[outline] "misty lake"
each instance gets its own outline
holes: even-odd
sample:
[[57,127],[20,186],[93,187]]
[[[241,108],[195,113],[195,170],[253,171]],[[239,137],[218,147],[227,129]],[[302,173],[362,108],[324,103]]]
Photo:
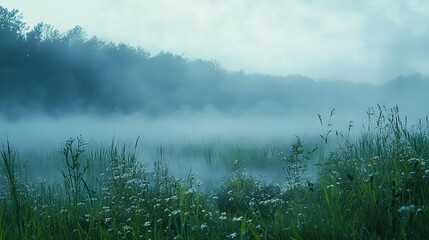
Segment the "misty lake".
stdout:
[[429,47],[429,5],[421,1],[202,1],[190,0],[100,1],[0,0],[0,239],[342,239],[426,239],[429,227]]

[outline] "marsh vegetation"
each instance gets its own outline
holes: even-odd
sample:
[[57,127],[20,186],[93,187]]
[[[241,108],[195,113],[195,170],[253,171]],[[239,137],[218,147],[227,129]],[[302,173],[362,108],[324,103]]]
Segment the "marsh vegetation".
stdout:
[[[307,144],[306,139],[297,138],[292,144],[279,146],[253,147],[236,145],[219,147],[213,144],[184,144],[180,149],[181,155],[198,159],[210,172],[223,171],[223,175],[208,187],[191,168],[187,175],[180,176],[171,172],[171,150],[164,146],[158,146],[150,161],[143,161],[139,146],[141,138],[130,144],[113,141],[109,146],[92,148],[80,137],[68,140],[63,147],[49,156],[56,161],[52,169],[59,172],[52,180],[31,178],[31,160],[28,154],[21,155],[7,142],[3,143],[0,186],[0,239],[107,239],[357,239],[424,239],[427,233],[429,218],[429,123],[427,118],[409,126],[406,119],[400,117],[398,108],[387,109],[380,107],[368,111],[368,124],[359,137],[350,137],[348,133],[336,132],[328,122],[318,140]],[[282,173],[280,178],[268,180],[251,173],[252,166],[259,169],[276,169]],[[318,171],[308,172],[316,164]]]

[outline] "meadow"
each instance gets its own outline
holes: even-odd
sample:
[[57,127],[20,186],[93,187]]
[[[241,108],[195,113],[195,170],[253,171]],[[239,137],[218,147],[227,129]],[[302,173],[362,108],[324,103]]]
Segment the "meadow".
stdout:
[[[368,123],[358,136],[351,135],[352,123],[346,133],[335,131],[329,121],[320,117],[322,132],[314,140],[296,137],[294,142],[257,146],[219,144],[215,141],[202,144],[186,143],[178,148],[158,145],[152,158],[146,161],[139,150],[140,138],[131,144],[113,140],[109,146],[91,147],[80,136],[66,141],[61,149],[55,149],[52,154],[19,154],[9,142],[3,143],[0,168],[0,239],[426,239],[429,226],[429,122],[427,118],[410,125],[405,117],[400,116],[398,106],[391,109],[380,107],[368,110]],[[198,161],[199,176],[190,170],[186,175],[174,173],[171,160],[173,151],[179,152],[181,161],[192,159]],[[269,180],[252,173],[264,169],[276,176]],[[44,158],[55,159],[50,168],[42,165]],[[199,178],[210,173],[218,177],[209,184],[209,179]],[[34,178],[34,169],[43,174],[46,178]]]

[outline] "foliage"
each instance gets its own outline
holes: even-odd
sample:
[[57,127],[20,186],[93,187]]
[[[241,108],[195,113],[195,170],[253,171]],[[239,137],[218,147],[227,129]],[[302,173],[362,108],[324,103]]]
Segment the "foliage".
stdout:
[[89,167],[89,163],[82,160],[85,151],[84,149],[85,143],[81,137],[76,139],[71,139],[66,142],[65,146],[61,152],[64,158],[65,162],[65,170],[61,170],[64,180],[64,184],[67,196],[69,200],[69,204],[73,204],[75,206],[83,200],[83,196],[82,191],[86,191],[90,200],[91,198],[92,191],[89,186],[88,182],[85,178],[86,173]]
[[[382,94],[386,102],[402,102],[410,104],[429,101],[427,91],[429,87],[428,77],[417,74],[399,78],[380,87],[357,83],[328,81],[317,81],[298,75],[291,75],[284,77],[228,71],[222,68],[218,62],[198,59],[193,60],[168,52],[150,53],[143,48],[120,43],[107,42],[94,36],[89,36],[82,27],[76,26],[65,32],[60,32],[48,23],[40,23],[30,28],[23,22],[21,13],[17,10],[9,10],[0,6],[0,97],[0,115],[10,120],[18,119],[36,113],[41,113],[52,116],[75,113],[84,114],[142,113],[151,116],[163,116],[186,109],[192,111],[205,111],[212,108],[221,112],[235,115],[240,114],[266,113],[275,114],[282,112],[290,113],[315,112],[334,105],[338,108],[348,109],[358,103],[363,107],[373,104]],[[308,101],[316,96],[324,101]],[[365,91],[365,99],[360,95]],[[329,134],[328,130],[322,134]]]
[[301,183],[303,179],[302,178],[303,173],[307,171],[307,161],[311,159],[312,155],[317,149],[316,147],[311,151],[306,151],[304,148],[304,143],[302,139],[296,136],[296,142],[291,145],[292,149],[290,151],[289,155],[287,155],[283,152],[279,152],[280,158],[280,165],[288,183],[293,184]]
[[[69,239],[284,239],[422,239],[426,237],[429,219],[429,122],[419,121],[415,127],[408,127],[404,119],[399,116],[399,109],[395,107],[389,111],[380,105],[376,120],[361,137],[353,140],[349,138],[328,154],[321,167],[317,181],[308,186],[304,184],[286,185],[267,184],[247,174],[244,169],[238,169],[214,191],[200,191],[198,182],[191,172],[186,179],[175,179],[168,172],[168,166],[164,163],[163,148],[152,172],[139,161],[136,153],[137,141],[134,147],[119,146],[115,141],[106,149],[89,152],[83,150],[84,142],[80,139],[67,141],[61,155],[67,166],[63,171],[65,185],[45,182],[31,183],[18,176],[20,159],[8,145],[2,152],[2,172],[6,174],[0,181],[0,238],[5,239],[55,239],[59,237]],[[298,138],[291,151],[292,160],[302,156],[303,142]],[[90,172],[98,172],[96,180],[89,180]]]

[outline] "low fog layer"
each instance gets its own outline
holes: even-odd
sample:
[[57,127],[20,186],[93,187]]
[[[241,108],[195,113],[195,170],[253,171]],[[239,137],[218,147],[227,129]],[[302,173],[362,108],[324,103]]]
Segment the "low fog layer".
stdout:
[[95,37],[88,37],[83,29],[77,26],[65,33],[61,33],[48,24],[41,23],[29,30],[18,11],[0,8],[0,82],[0,132],[2,141],[7,138],[19,145],[40,144],[44,142],[62,141],[81,134],[88,139],[103,140],[117,136],[129,139],[139,136],[155,141],[218,137],[229,139],[266,140],[272,138],[290,138],[296,135],[321,133],[317,113],[325,117],[325,125],[331,110],[335,108],[334,120],[337,129],[346,129],[352,119],[359,130],[366,121],[366,110],[379,104],[389,108],[398,103],[402,113],[414,119],[426,117],[427,113],[429,78],[418,74],[398,77],[378,86],[342,81],[316,81],[305,76],[291,75],[286,77],[225,71],[217,61],[191,60],[167,52],[151,55],[143,49],[123,44],[107,43]]
[[[287,152],[296,135],[302,137],[307,148],[313,148],[314,143],[320,141],[319,135],[332,130],[332,136],[338,130],[346,135],[351,122],[353,135],[358,135],[368,123],[367,111],[376,113],[379,105],[386,106],[386,113],[397,104],[400,108],[400,114],[409,116],[409,122],[414,123],[428,114],[429,90],[429,77],[418,74],[397,77],[380,85],[342,81],[318,81],[302,75],[278,76],[227,71],[217,61],[192,60],[167,52],[152,55],[143,49],[124,44],[109,43],[95,37],[88,37],[83,28],[77,26],[63,34],[48,24],[41,23],[30,29],[26,25],[18,11],[0,8],[0,144],[5,147],[7,140],[16,149],[29,169],[34,169],[31,178],[62,179],[58,171],[61,157],[58,152],[69,138],[82,137],[89,145],[90,150],[101,146],[106,147],[114,140],[128,145],[139,138],[140,160],[151,166],[159,157],[159,147],[165,150],[165,158],[174,176],[186,178],[191,170],[207,185],[216,184],[231,171],[231,167],[225,165],[225,158],[232,163],[236,160],[235,151],[241,152],[246,144],[250,145],[248,153],[240,158],[259,158],[257,151],[263,152],[275,145],[283,147],[279,150]],[[268,167],[246,166],[246,170],[253,175],[260,175],[271,182],[284,178],[278,164],[278,152],[273,151]],[[209,166],[207,158],[224,164]],[[315,175],[315,167],[309,166],[308,174]]]

